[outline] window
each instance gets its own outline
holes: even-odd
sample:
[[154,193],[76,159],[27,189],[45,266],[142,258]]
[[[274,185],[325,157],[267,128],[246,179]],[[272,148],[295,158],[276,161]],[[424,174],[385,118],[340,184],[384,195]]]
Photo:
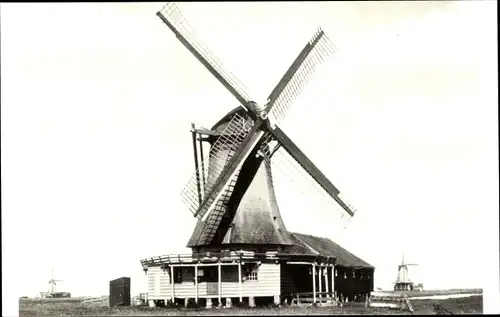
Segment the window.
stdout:
[[[183,282],[192,281],[194,281],[194,268],[192,267],[173,267],[173,280],[174,284],[179,284]],[[172,283],[172,279],[170,275],[170,270],[168,270],[169,274],[169,283]]]
[[237,266],[222,266],[221,271],[221,281],[224,282],[237,282],[239,281],[238,268]]
[[199,282],[218,282],[218,268],[215,266],[209,266],[203,268],[203,275],[199,275]]
[[182,274],[183,276],[182,268],[175,268],[174,266],[174,284],[177,283],[182,283]]
[[258,279],[258,265],[253,265],[249,266],[246,266],[245,269],[245,280],[250,281],[257,281]]
[[256,280],[254,281],[258,280],[258,274],[257,270],[253,270],[247,274],[246,279],[249,280]]

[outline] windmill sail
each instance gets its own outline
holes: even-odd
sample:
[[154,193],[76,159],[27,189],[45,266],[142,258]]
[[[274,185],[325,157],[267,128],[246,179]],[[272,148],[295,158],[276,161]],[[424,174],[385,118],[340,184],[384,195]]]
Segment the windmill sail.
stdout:
[[[238,101],[247,112],[236,111],[225,116],[224,122],[216,125],[218,131],[211,131],[210,141],[218,135],[217,141],[211,143],[206,172],[204,166],[195,166],[195,172],[183,190],[181,196],[194,216],[205,222],[203,231],[198,235],[195,243],[205,244],[214,241],[215,235],[225,236],[234,216],[234,209],[228,214],[228,205],[232,198],[239,179],[245,178],[246,188],[240,187],[240,196],[248,190],[247,196],[258,197],[258,191],[251,183],[253,176],[239,175],[243,166],[251,166],[244,172],[260,176],[255,179],[262,180],[271,176],[270,171],[260,165],[263,161],[267,167],[273,154],[282,147],[315,181],[331,197],[350,215],[354,215],[354,209],[340,197],[340,192],[326,177],[276,124],[285,117],[292,104],[311,77],[317,66],[329,55],[336,51],[321,28],[315,33],[269,95],[264,111],[249,97],[243,84],[231,73],[225,70],[221,62],[197,37],[174,3],[167,3],[157,14],[182,43],[229,91]],[[275,221],[279,218],[276,203],[266,206],[267,214]],[[277,244],[288,244],[276,228],[284,226],[275,222],[274,234]],[[263,187],[272,188],[272,180],[260,183]],[[274,193],[266,196],[269,201],[275,201]],[[196,131],[193,131],[193,144],[196,144]]]
[[[243,141],[252,127],[251,123],[240,115],[235,114],[227,125],[223,127],[219,137],[212,145],[208,157],[208,174],[197,170],[191,177],[181,193],[182,200],[187,205],[189,210],[195,215],[200,205],[198,197],[198,177],[205,176],[202,182],[205,186],[202,191],[202,199],[204,199],[206,194],[211,191],[217,179],[221,174],[225,166],[233,156],[236,150]],[[198,213],[197,217],[203,217],[205,213]],[[233,178],[237,177],[234,174]]]
[[274,124],[278,123],[284,119],[290,108],[293,101],[294,101],[311,78],[317,66],[323,62],[327,57],[335,52],[335,47],[329,40],[323,30],[320,28],[314,34],[299,54],[268,97],[268,101],[265,110],[271,117]]
[[[289,235],[282,221],[277,204],[273,186],[270,161],[268,159],[269,147],[264,144],[274,143],[269,132],[265,132],[256,146],[252,146],[251,154],[240,160],[241,164],[227,187],[223,192],[213,208],[206,216],[204,222],[199,220],[188,244],[189,247],[226,244],[263,244],[286,245],[290,244]],[[232,110],[211,129],[216,134],[236,113]],[[240,114],[245,114],[245,110],[241,107],[235,111]],[[236,152],[226,154],[234,157]],[[255,138],[259,138],[256,133]],[[213,171],[208,171],[209,175]]]
[[[247,191],[248,188],[253,180],[252,174],[263,167],[260,166],[262,159],[266,159],[263,153],[266,144],[266,140],[270,139],[270,133],[266,133],[262,137],[263,142],[259,152],[261,153],[261,161],[255,163],[256,158],[250,158],[247,160],[243,160],[248,167],[244,170],[244,176],[241,178],[238,176],[242,173],[243,165],[238,168],[236,172],[229,182],[228,186],[226,186],[211,213],[206,218],[204,229],[201,233],[197,243],[200,244],[206,244],[214,240],[214,239],[218,233],[219,238],[224,237],[234,215],[235,210],[227,210],[231,208],[230,203],[232,200],[234,202],[238,195]],[[236,151],[231,151],[228,156],[232,157]],[[235,190],[239,191],[235,196]],[[211,171],[208,172],[210,175]],[[270,173],[270,171],[265,172]]]
[[303,169],[324,189],[327,194],[335,200],[350,216],[354,216],[355,210],[352,206],[339,196],[340,192],[338,188],[330,182],[330,181],[294,143],[279,127],[274,128],[271,132],[273,135],[279,142],[282,148],[286,150],[291,157],[300,164]]
[[254,103],[250,103],[250,98],[246,92],[246,88],[232,73],[225,70],[222,63],[197,37],[195,33],[188,23],[175,3],[171,2],[165,5],[156,15],[167,25],[180,41],[231,93],[236,97],[243,107],[248,108],[252,111],[259,112],[258,106]]

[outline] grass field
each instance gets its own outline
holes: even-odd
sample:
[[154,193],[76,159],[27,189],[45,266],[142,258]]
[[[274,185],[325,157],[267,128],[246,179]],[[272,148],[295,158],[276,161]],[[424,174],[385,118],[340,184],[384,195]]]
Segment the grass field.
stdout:
[[[399,309],[377,308],[365,308],[363,304],[346,304],[343,308],[337,307],[293,307],[271,308],[240,308],[218,309],[160,308],[136,307],[108,308],[106,303],[83,303],[77,299],[44,300],[22,299],[19,301],[20,307],[20,317],[49,316],[163,316],[178,315],[182,316],[193,315],[202,316],[213,315],[313,315],[338,315],[361,314],[365,315],[374,314],[402,314],[409,315],[410,311],[403,311]],[[468,297],[439,300],[424,300],[412,301],[416,314],[482,314],[482,295]]]

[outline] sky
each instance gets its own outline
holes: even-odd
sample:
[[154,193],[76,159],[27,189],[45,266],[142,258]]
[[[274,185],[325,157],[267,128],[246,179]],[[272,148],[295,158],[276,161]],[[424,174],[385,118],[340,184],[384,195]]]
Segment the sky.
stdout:
[[[202,40],[247,87],[251,97],[261,104],[320,24],[338,50],[315,74],[280,126],[339,189],[358,210],[348,226],[322,195],[275,163],[276,195],[287,230],[330,238],[376,267],[375,287],[391,288],[403,251],[406,260],[420,265],[410,269],[410,276],[428,289],[479,287],[498,292],[498,124],[496,0],[456,2],[368,2],[178,3],[179,8]],[[238,102],[181,44],[155,15],[162,3],[20,3],[1,4],[2,280],[4,306],[17,312],[17,298],[46,291],[53,267],[59,291],[70,291],[73,296],[106,295],[109,281],[122,276],[132,277],[132,294],[146,291],[146,280],[139,261],[149,256],[190,252],[185,247],[196,221],[182,203],[179,194],[193,172],[190,122],[209,128]]]

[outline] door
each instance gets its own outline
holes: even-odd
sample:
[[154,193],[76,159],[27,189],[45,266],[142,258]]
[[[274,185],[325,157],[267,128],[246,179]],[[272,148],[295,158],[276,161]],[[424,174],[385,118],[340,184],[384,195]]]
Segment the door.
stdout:
[[216,267],[206,267],[205,270],[204,274],[204,278],[207,283],[207,295],[218,295],[219,290],[218,283],[218,272]]
[[218,287],[218,283],[216,282],[207,282],[207,295],[218,295],[219,291]]

